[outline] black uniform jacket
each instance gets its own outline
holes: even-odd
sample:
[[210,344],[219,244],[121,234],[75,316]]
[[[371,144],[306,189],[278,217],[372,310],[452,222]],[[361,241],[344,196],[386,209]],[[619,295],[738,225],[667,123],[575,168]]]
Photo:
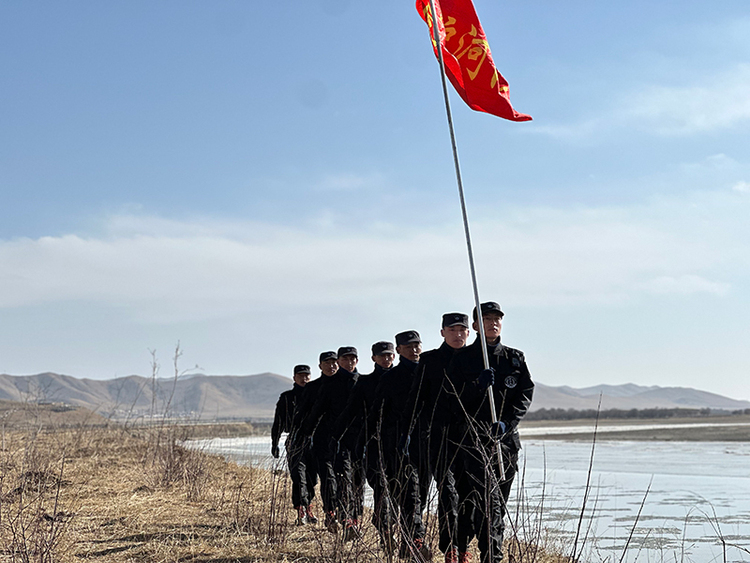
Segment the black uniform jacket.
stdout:
[[328,440],[332,436],[336,419],[344,408],[359,376],[357,372],[351,373],[340,367],[334,375],[320,377],[323,381],[309,410],[309,414],[305,416],[301,429],[304,435],[314,435],[316,443],[319,438]]
[[429,437],[431,429],[445,428],[450,423],[451,415],[448,394],[453,393],[453,387],[447,377],[446,371],[449,364],[456,351],[444,342],[439,348],[422,353],[409,395],[405,412],[412,415],[410,422],[411,433],[424,439]]
[[283,432],[292,433],[296,405],[299,400],[305,388],[295,383],[292,389],[281,394],[276,405],[274,420],[271,432],[272,444],[274,447],[278,446],[280,437]]
[[[312,414],[312,409],[318,398],[325,380],[327,376],[321,376],[311,381],[306,384],[302,393],[298,400],[296,411],[294,417],[293,426],[297,431],[297,437],[300,441],[312,435],[316,428],[316,421],[309,421]],[[306,433],[306,428],[310,428],[310,434]]]
[[374,408],[370,416],[369,427],[378,429],[384,455],[391,455],[391,451],[397,449],[401,438],[409,429],[409,422],[414,416],[413,412],[406,412],[409,393],[419,364],[400,356],[399,364],[383,374],[375,392]]
[[[523,352],[498,343],[496,346],[488,346],[490,364],[495,370],[495,383],[492,388],[498,419],[506,424],[506,438],[518,448],[520,443],[516,429],[519,421],[527,412],[533,397],[534,384],[530,375]],[[477,383],[477,379],[484,368],[480,339],[476,339],[474,343],[456,352],[450,364],[448,371],[449,378],[458,392],[459,401],[452,401],[452,415],[466,431],[470,422],[476,422],[478,434],[486,436],[492,423],[490,406],[486,389],[481,389]],[[463,431],[464,436],[469,435]]]
[[363,446],[375,436],[375,429],[369,425],[370,414],[372,413],[376,390],[381,378],[382,374],[388,371],[376,364],[374,371],[370,374],[359,376],[346,405],[334,424],[334,438],[341,441],[343,446],[352,451],[361,451]]

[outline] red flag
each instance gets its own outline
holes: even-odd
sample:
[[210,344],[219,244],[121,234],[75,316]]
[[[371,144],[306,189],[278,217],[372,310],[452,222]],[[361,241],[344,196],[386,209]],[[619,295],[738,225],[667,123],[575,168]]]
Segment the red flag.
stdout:
[[[446,73],[457,92],[470,108],[513,121],[531,121],[531,116],[516,112],[510,104],[508,83],[495,67],[486,38],[471,0],[434,0],[435,8],[438,15],[438,28]],[[437,46],[434,39],[433,20],[429,0],[417,0],[416,5],[419,14],[429,27],[434,50],[438,57]]]

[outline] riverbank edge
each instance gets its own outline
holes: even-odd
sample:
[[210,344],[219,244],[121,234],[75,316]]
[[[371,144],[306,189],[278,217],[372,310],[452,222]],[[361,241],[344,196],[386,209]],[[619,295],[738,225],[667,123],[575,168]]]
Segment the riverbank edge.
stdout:
[[[227,562],[249,563],[338,561],[344,563],[385,561],[375,531],[369,524],[369,513],[358,540],[344,544],[340,536],[328,533],[322,525],[296,526],[290,499],[290,481],[280,462],[270,470],[236,465],[219,456],[183,448],[178,444],[186,438],[183,427],[130,428],[111,426],[107,428],[82,426],[78,428],[49,428],[3,429],[0,489],[0,558],[5,554],[16,560],[67,562],[80,561],[119,563],[143,561],[206,563]],[[568,561],[540,541],[534,545],[509,538],[506,547],[533,563],[562,563]],[[438,561],[437,532],[434,525],[428,537]]]
[[[611,441],[670,441],[693,442],[750,442],[750,415],[733,415],[731,416],[718,416],[640,419],[609,419],[597,421],[592,419],[579,419],[559,421],[521,421],[520,428],[522,439],[590,441],[594,438],[595,427],[597,439]],[[191,439],[222,438],[235,438],[251,436],[270,436],[270,425],[239,423],[216,423],[186,424],[186,431]],[[571,427],[571,432],[560,431]],[[619,427],[616,431],[610,430],[614,427]],[[543,431],[549,429],[548,434]]]

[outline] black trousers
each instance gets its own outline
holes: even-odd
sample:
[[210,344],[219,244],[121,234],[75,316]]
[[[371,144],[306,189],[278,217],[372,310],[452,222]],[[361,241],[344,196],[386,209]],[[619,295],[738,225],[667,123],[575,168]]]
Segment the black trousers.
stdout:
[[435,427],[426,441],[429,445],[429,466],[431,477],[435,480],[438,497],[439,550],[445,552],[452,546],[458,546],[458,522],[459,500],[456,478],[456,461],[457,449],[447,438],[447,428]]
[[335,471],[335,455],[330,446],[330,436],[320,436],[316,435],[311,452],[314,459],[321,486],[321,498],[324,511],[328,513],[335,513],[338,507],[337,494],[337,487]]
[[418,480],[419,498],[420,506],[422,511],[426,510],[428,501],[428,496],[432,478],[430,442],[428,434],[425,432],[416,431],[410,440],[409,451],[409,461],[416,471]]
[[287,460],[290,475],[292,482],[292,501],[295,508],[308,506],[315,496],[315,487],[318,481],[318,476],[315,459],[311,452],[305,447],[295,444],[289,439],[286,444]]
[[[419,494],[419,486],[417,472],[413,465],[409,463],[407,457],[400,454],[395,444],[382,447],[381,464],[381,470],[385,476],[386,492],[390,500],[390,505],[392,509],[388,515],[390,519],[387,523],[390,530],[397,524],[402,533],[402,539],[411,540],[425,538],[425,529],[422,518]],[[397,522],[395,519],[397,507],[400,516]]]
[[364,486],[365,480],[363,459],[357,458],[352,451],[342,448],[336,455],[335,471],[336,475],[339,521],[350,520],[358,522],[363,513],[364,499]]
[[458,452],[457,462],[459,505],[457,533],[459,550],[464,551],[473,537],[477,537],[482,563],[500,563],[502,556],[502,549],[506,504],[514,478],[517,472],[518,448],[509,440],[500,443],[505,473],[504,479],[501,475],[496,441],[481,436],[467,439]]
[[385,474],[382,469],[380,449],[375,439],[371,439],[367,444],[364,454],[364,470],[366,479],[373,491],[373,512],[372,523],[382,536],[392,531],[390,525],[393,519],[393,509],[388,491]]

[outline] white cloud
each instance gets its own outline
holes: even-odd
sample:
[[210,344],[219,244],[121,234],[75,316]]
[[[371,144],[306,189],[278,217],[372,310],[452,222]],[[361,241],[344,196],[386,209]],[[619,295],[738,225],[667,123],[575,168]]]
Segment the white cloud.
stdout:
[[735,67],[702,79],[699,84],[675,86],[664,86],[658,85],[648,86],[635,93],[630,94],[622,112],[623,117],[631,119],[645,127],[666,135],[689,135],[734,127],[750,119],[750,64],[740,64]]
[[742,181],[740,181],[733,185],[732,188],[735,191],[741,193],[750,193],[750,182]]
[[692,135],[735,128],[750,122],[750,64],[743,63],[708,76],[701,76],[701,81],[690,84],[640,84],[627,88],[618,98],[611,100],[608,110],[587,117],[583,122],[565,124],[539,125],[529,130],[568,140],[581,141],[611,131],[625,128],[644,130],[658,135],[671,136]]
[[[420,231],[398,228],[370,230],[360,224],[355,232],[323,227],[286,228],[260,223],[229,223],[203,220],[181,222],[141,216],[111,217],[106,236],[91,239],[74,235],[0,241],[0,308],[66,301],[94,302],[125,306],[139,319],[158,322],[219,318],[273,309],[284,311],[358,305],[366,309],[415,298],[434,303],[462,288],[470,302],[463,232],[459,227]],[[643,293],[726,295],[736,277],[747,275],[750,253],[742,242],[748,239],[747,203],[726,191],[673,200],[656,200],[642,207],[565,210],[537,208],[506,211],[502,221],[482,217],[473,223],[479,280],[484,295],[501,295],[519,305],[552,306],[585,303],[618,303]]]
[[[427,349],[439,345],[436,316],[447,310],[470,310],[472,300],[463,233],[459,224],[421,231],[404,225],[360,224],[351,229],[335,214],[320,226],[310,217],[305,227],[286,228],[259,222],[230,222],[206,219],[177,221],[145,216],[110,217],[101,236],[64,236],[0,241],[0,308],[6,330],[2,345],[3,371],[31,373],[52,369],[94,378],[147,370],[146,347],[167,350],[179,339],[192,354],[186,365],[198,363],[212,373],[286,372],[294,363],[313,363],[319,351],[343,344],[364,346],[410,327],[421,331]],[[748,301],[750,199],[724,188],[653,200],[642,205],[569,209],[507,207],[487,211],[472,222],[481,298],[499,300],[510,314],[506,329],[510,344],[522,347],[534,358],[535,375],[547,383],[580,383],[582,377],[628,381],[670,377],[697,387],[707,366],[680,364],[681,346],[698,345],[697,338],[712,338],[728,359],[724,371],[739,382],[747,371],[741,346],[746,328],[737,312]],[[711,310],[713,330],[692,340],[684,326],[670,320],[678,310]],[[630,354],[622,340],[632,333],[628,346],[647,340],[655,349],[644,356]],[[635,310],[648,317],[648,326],[633,324]],[[586,367],[575,359],[586,353]]]
[[573,141],[578,142],[589,139],[610,126],[611,122],[602,115],[597,117],[591,117],[581,122],[566,124],[556,124],[544,125],[537,123],[526,129],[532,133],[538,133],[567,141]]

